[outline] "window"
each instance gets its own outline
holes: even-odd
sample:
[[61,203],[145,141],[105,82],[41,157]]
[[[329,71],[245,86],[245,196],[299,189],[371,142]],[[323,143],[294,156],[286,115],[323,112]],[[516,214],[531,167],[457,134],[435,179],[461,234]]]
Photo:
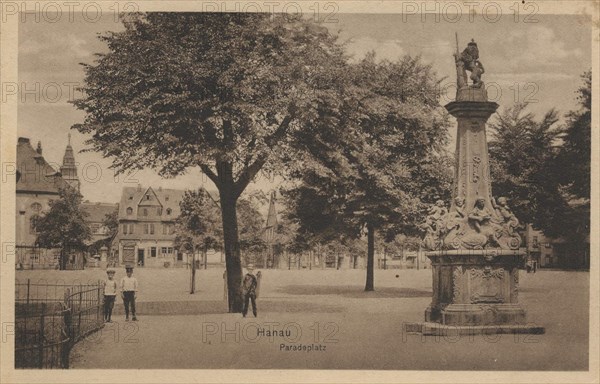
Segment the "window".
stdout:
[[129,198],[129,200],[133,200],[133,195],[130,195]]
[[551,248],[551,243],[547,242],[546,244],[545,242],[545,248]]
[[168,247],[167,249],[167,253],[170,254],[174,253],[173,252],[173,248],[172,247]]
[[134,234],[134,224],[132,223],[133,224],[129,224],[129,234]]
[[169,201],[169,197],[167,194],[165,197],[165,201]]
[[126,211],[127,215],[132,215],[133,211],[134,210],[130,207],[128,207]]
[[155,232],[155,228],[154,224],[150,224],[150,234],[154,234]]
[[39,213],[42,209],[42,205],[40,203],[36,202],[31,205],[31,208],[34,212]]
[[162,224],[162,231],[163,235],[166,235],[167,233],[167,226],[166,224]]
[[532,243],[532,247],[537,248],[539,247],[539,243],[538,236],[533,236]]
[[148,234],[149,230],[149,226],[146,222],[146,224],[144,224],[144,234]]
[[148,194],[144,197],[146,197],[146,200],[150,200],[150,195]]
[[98,223],[92,223],[91,225],[91,229],[92,233],[98,233],[100,229],[101,225]]
[[144,208],[143,211],[143,216],[148,216],[148,212],[147,208]]
[[162,247],[161,249],[161,253],[163,254],[167,254],[167,247]]
[[157,248],[155,247],[151,247],[151,257],[156,257],[157,255]]
[[168,209],[166,211],[167,215],[171,215],[172,211],[170,208],[166,208]]
[[157,209],[157,215],[159,215],[159,217],[162,213],[162,209],[163,208],[159,207]]
[[123,234],[127,235],[125,234],[127,234],[127,229],[128,225],[127,224],[123,224],[122,226],[123,230]]

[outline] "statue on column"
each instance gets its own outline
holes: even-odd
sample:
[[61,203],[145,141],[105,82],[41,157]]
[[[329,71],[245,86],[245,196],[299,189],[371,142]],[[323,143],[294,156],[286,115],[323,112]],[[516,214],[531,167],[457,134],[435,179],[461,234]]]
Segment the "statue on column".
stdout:
[[[479,60],[479,51],[477,45],[473,39],[464,50],[462,53],[458,54],[458,41],[457,44],[457,52],[454,54],[457,68],[457,85],[459,89],[467,87],[481,89],[484,85],[481,79],[482,74],[485,72],[483,65]],[[471,73],[470,78],[472,81],[472,85],[468,86],[467,70]]]

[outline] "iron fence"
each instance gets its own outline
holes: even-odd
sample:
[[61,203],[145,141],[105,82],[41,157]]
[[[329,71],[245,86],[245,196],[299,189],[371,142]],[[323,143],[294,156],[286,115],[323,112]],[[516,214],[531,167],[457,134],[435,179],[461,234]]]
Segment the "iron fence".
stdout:
[[102,328],[104,324],[103,311],[103,286],[101,282],[90,284],[69,285],[65,284],[33,283],[28,278],[27,282],[16,281],[15,312],[15,368],[68,368],[70,351],[74,344],[89,334]]

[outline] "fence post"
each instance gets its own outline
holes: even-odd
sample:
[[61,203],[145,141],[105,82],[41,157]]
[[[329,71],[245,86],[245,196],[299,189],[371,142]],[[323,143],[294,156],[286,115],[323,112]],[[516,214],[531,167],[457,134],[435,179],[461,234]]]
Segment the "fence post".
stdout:
[[72,318],[71,292],[70,288],[66,288],[65,293],[65,297],[64,302],[65,306],[64,321],[67,333],[67,339],[62,345],[62,360],[63,368],[68,369],[70,364],[69,359],[70,355],[70,351],[73,341]]
[[[98,281],[97,292],[97,299],[98,297],[97,306],[97,327],[100,323],[100,314],[102,309],[101,290],[101,283],[102,282]],[[102,324],[104,321],[104,317],[102,317]]]
[[27,308],[29,307],[30,297],[30,280],[28,277],[27,284],[27,298],[26,300]]
[[[78,315],[78,319],[77,336],[78,338],[81,334],[81,325],[82,309],[81,311],[82,303],[82,297],[83,293],[82,292],[82,287],[80,283],[79,296]],[[75,341],[75,337],[73,341],[74,343]]]
[[44,327],[46,307],[46,303],[42,301],[41,310],[40,322],[39,341],[39,357],[38,368],[43,368],[44,358]]

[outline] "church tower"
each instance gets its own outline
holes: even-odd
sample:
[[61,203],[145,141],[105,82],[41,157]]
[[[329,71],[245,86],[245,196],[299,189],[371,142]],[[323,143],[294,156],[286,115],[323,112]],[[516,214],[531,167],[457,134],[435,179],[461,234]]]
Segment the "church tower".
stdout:
[[62,166],[60,167],[60,171],[64,180],[72,187],[78,191],[79,191],[80,187],[80,182],[77,175],[77,167],[75,162],[73,149],[71,145],[71,133],[68,136],[68,144],[66,148],[63,160]]

